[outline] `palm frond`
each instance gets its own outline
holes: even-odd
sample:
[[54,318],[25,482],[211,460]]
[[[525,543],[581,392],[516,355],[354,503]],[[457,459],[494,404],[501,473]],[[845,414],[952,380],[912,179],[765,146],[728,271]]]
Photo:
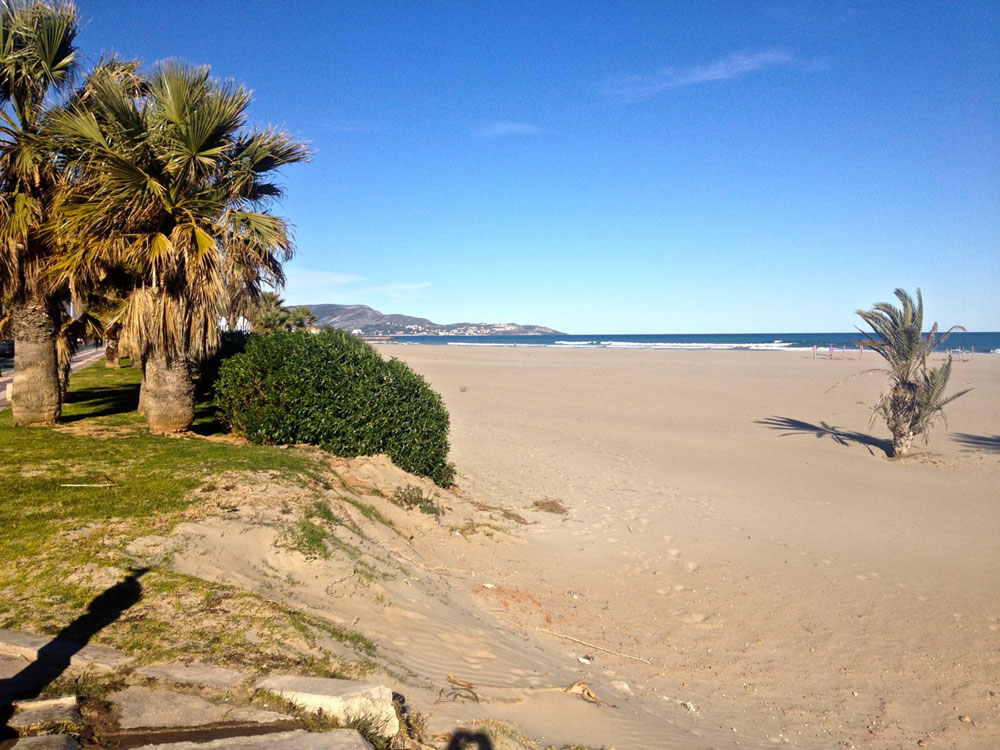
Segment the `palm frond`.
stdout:
[[903,289],[895,289],[895,295],[900,303],[900,308],[885,302],[874,304],[871,310],[856,312],[873,331],[860,331],[866,339],[857,343],[876,352],[888,362],[887,385],[875,405],[869,427],[877,416],[882,416],[893,436],[894,450],[904,454],[915,437],[922,435],[926,441],[931,426],[938,419],[944,419],[943,407],[969,390],[946,397],[945,392],[951,371],[951,357],[939,368],[928,367],[928,357],[957,326],[952,328],[943,336],[938,336],[938,323],[934,323],[926,337],[922,334],[923,304],[921,290],[917,290],[915,302]]

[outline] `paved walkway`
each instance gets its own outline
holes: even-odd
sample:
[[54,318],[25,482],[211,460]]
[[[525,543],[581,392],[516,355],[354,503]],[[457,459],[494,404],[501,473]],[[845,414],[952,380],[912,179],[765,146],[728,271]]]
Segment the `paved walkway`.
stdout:
[[[71,368],[72,373],[92,363],[104,355],[104,347],[99,347],[95,349],[87,348],[82,350],[73,357]],[[7,384],[12,382],[13,378],[13,369],[4,369],[3,374],[0,378],[0,410],[10,405],[6,398],[6,388]]]

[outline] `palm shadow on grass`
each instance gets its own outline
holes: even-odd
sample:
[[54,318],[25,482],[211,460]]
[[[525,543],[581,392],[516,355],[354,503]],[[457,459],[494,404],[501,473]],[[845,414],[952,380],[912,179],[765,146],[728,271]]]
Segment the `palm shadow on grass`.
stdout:
[[785,431],[780,437],[797,434],[811,434],[817,438],[830,438],[840,445],[847,446],[853,443],[866,446],[870,453],[872,448],[876,448],[884,452],[886,456],[892,456],[892,443],[888,440],[876,438],[865,433],[847,430],[822,422],[815,424],[786,417],[770,417],[754,422],[772,429]]
[[36,659],[16,674],[6,679],[0,679],[0,741],[16,738],[18,733],[8,727],[8,721],[13,714],[12,701],[37,697],[49,685],[69,668],[72,658],[86,646],[99,632],[119,619],[123,613],[141,600],[143,592],[139,579],[147,572],[146,567],[130,571],[129,575],[94,598],[89,604],[86,612],[64,627],[47,643],[38,650]]
[[193,433],[204,436],[220,435],[229,431],[225,425],[218,419],[214,401],[210,398],[196,402],[195,416],[194,421],[189,430]]
[[138,406],[140,385],[136,384],[118,384],[111,386],[84,388],[69,391],[65,403],[69,406],[68,413],[62,417],[61,422],[70,423],[89,418],[130,413],[135,412]]
[[[136,415],[139,403],[141,373],[128,367],[117,369],[104,369],[99,362],[74,374],[65,402],[65,407],[61,422],[67,424],[91,418],[125,415]],[[196,410],[191,432],[204,436],[216,435],[228,432],[227,428],[217,417],[213,394],[199,385],[196,395]]]
[[1000,435],[975,435],[964,433],[953,433],[951,439],[966,448],[984,450],[994,452],[1000,452]]

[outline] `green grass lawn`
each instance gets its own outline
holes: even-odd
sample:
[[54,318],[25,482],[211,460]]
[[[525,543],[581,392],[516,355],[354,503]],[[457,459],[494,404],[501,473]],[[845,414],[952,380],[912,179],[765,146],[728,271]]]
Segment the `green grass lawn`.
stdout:
[[[147,432],[143,418],[136,413],[141,373],[138,368],[106,369],[102,362],[74,374],[60,427],[52,428],[13,428],[10,409],[0,411],[0,520],[0,563],[35,555],[54,535],[81,525],[124,519],[135,521],[179,510],[192,490],[221,472],[244,470],[277,470],[286,475],[318,479],[322,471],[315,459],[275,447],[242,445],[197,439],[154,436]],[[211,425],[214,418],[208,403],[199,404],[199,426]]]
[[[182,517],[183,510],[198,500],[195,490],[225,472],[276,471],[286,480],[322,492],[327,486],[323,458],[294,450],[185,437],[152,436],[136,411],[141,373],[137,368],[106,369],[102,361],[73,375],[61,425],[53,428],[14,428],[9,408],[0,414],[0,626],[54,634],[82,613],[102,590],[84,581],[71,582],[74,573],[90,567],[125,572],[135,563],[125,551],[130,540],[149,534],[166,534]],[[319,635],[339,635],[357,649],[362,658],[373,647],[363,636],[336,628],[255,595],[155,567],[142,577],[143,598],[94,639],[122,648],[146,661],[168,658],[193,658],[221,664],[294,666],[297,671],[348,676],[359,669],[328,659],[298,659],[283,644],[292,632],[300,640]],[[217,428],[210,403],[199,403],[196,430],[206,435]],[[244,637],[252,630],[253,645]]]

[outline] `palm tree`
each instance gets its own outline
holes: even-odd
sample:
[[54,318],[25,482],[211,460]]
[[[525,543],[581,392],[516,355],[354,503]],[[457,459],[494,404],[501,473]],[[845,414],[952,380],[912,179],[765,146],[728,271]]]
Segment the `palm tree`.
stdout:
[[271,333],[279,331],[292,331],[303,328],[307,328],[315,322],[316,317],[308,307],[304,306],[286,307],[285,302],[277,293],[264,291],[260,293],[258,303],[248,312],[253,330],[265,333]]
[[284,330],[287,313],[284,305],[285,301],[277,292],[261,291],[257,303],[250,311],[249,317],[252,330],[264,333],[272,333],[280,330]]
[[15,343],[15,369],[12,405],[14,424],[27,426],[53,424],[61,413],[56,343],[66,288],[50,281],[45,270],[55,251],[52,238],[42,231],[44,223],[50,218],[59,169],[42,131],[51,92],[68,87],[77,67],[74,41],[77,31],[77,13],[70,3],[41,0],[1,0],[0,5],[0,298],[6,298]]
[[178,432],[190,426],[195,411],[192,361],[210,354],[219,343],[219,323],[226,317],[234,278],[256,297],[261,283],[283,283],[281,263],[293,252],[288,223],[266,211],[269,202],[282,194],[271,178],[280,166],[308,159],[308,148],[280,131],[246,128],[249,94],[244,88],[210,78],[209,69],[170,60],[157,66],[139,93],[130,82],[112,73],[92,76],[90,97],[53,117],[53,132],[66,156],[70,183],[60,202],[61,217],[58,232],[68,249],[56,266],[65,278],[84,278],[96,269],[118,264],[133,270],[135,283],[128,292],[121,320],[123,341],[142,358],[144,373],[141,401],[151,432]]
[[888,362],[888,387],[875,406],[869,428],[878,414],[882,416],[892,436],[892,449],[895,456],[906,456],[916,436],[923,435],[926,441],[931,424],[938,418],[944,418],[943,407],[972,389],[967,389],[946,398],[944,394],[951,371],[951,357],[939,368],[928,367],[928,357],[954,330],[966,330],[960,326],[954,326],[942,335],[938,335],[938,324],[934,323],[927,337],[922,334],[923,306],[921,291],[918,287],[915,301],[901,288],[894,292],[902,306],[898,308],[888,302],[876,303],[870,311],[855,311],[872,330],[871,334],[861,330],[866,338],[858,344],[874,351]]

